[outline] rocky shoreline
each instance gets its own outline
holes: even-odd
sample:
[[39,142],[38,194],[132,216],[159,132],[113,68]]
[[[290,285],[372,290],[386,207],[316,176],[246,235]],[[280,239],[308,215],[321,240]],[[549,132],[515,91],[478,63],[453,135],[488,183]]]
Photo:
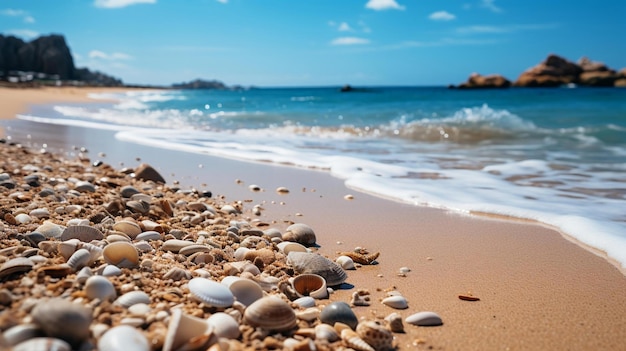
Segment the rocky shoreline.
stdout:
[[626,87],[626,68],[622,68],[619,72],[610,68],[600,62],[595,62],[585,57],[581,58],[577,63],[572,62],[559,56],[551,54],[542,62],[526,70],[513,82],[501,75],[496,74],[483,76],[477,73],[472,73],[467,81],[457,86],[450,86],[450,88],[468,89],[491,88],[528,87],[549,87],[574,86],[578,85],[582,86],[597,87]]

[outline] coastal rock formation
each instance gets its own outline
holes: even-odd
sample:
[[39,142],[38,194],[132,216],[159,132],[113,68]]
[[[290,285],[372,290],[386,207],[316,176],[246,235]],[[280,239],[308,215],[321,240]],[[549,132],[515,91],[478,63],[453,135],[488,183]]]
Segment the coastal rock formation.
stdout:
[[514,85],[525,87],[555,87],[578,82],[579,75],[584,71],[580,66],[561,57],[551,54],[542,62],[535,66],[528,69],[521,74]]
[[511,86],[511,82],[507,79],[501,75],[495,74],[484,76],[477,73],[472,73],[466,82],[459,85],[457,88],[462,89],[492,88],[507,88]]
[[617,81],[618,76],[617,72],[609,68],[604,64],[600,62],[594,62],[586,57],[584,57],[579,60],[578,65],[582,68],[583,72],[580,75],[578,84],[592,86],[614,86],[616,79]]
[[98,72],[92,73],[87,68],[76,69],[73,58],[65,39],[62,35],[54,34],[37,38],[27,43],[14,36],[4,36],[0,34],[0,78],[14,82],[26,82],[36,80],[70,81],[74,80],[83,82],[92,85],[98,85],[119,86],[123,83],[119,80]]
[[615,87],[626,87],[626,68],[622,68],[618,73],[618,76],[614,84]]
[[225,84],[219,81],[215,80],[210,80],[196,79],[189,82],[185,82],[176,84],[172,84],[172,87],[176,89],[218,89],[223,90],[228,88]]

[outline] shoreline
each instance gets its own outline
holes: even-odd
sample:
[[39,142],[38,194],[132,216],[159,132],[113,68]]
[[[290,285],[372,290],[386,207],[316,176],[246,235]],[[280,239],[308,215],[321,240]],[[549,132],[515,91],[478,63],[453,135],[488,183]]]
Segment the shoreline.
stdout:
[[[330,257],[358,246],[380,252],[379,265],[362,267],[347,274],[354,289],[335,291],[330,300],[349,301],[351,293],[360,288],[369,289],[372,299],[370,307],[354,307],[359,317],[384,316],[393,311],[378,301],[390,287],[394,287],[409,299],[409,309],[395,311],[405,316],[420,310],[434,310],[444,318],[444,326],[428,328],[405,325],[406,333],[396,335],[401,349],[421,348],[456,349],[497,349],[508,347],[515,349],[617,349],[626,336],[626,324],[622,317],[626,307],[622,294],[626,286],[625,276],[607,261],[571,242],[562,233],[535,223],[517,223],[507,220],[482,219],[478,216],[465,216],[440,210],[399,203],[361,193],[352,193],[354,200],[346,200],[342,197],[351,192],[342,181],[322,172],[246,163],[197,154],[192,155],[131,144],[113,140],[112,133],[75,127],[39,126],[35,123],[15,120],[11,122],[14,141],[30,143],[37,150],[44,143],[62,149],[72,157],[78,156],[72,145],[87,146],[86,157],[96,157],[101,151],[107,155],[101,159],[117,168],[121,166],[133,167],[140,162],[151,164],[166,177],[167,184],[178,182],[186,187],[202,187],[212,191],[214,196],[233,201],[242,200],[247,208],[259,203],[264,209],[258,218],[282,227],[287,221],[307,223],[315,229],[320,247],[319,252]],[[482,299],[476,303],[460,302],[455,295],[471,292]],[[286,195],[278,195],[273,189],[284,185],[292,191]],[[412,268],[405,278],[396,275],[401,266]],[[250,184],[257,184],[265,190],[257,193],[247,189]],[[50,129],[59,140],[42,140]],[[594,326],[594,335],[585,335],[588,325]],[[25,134],[33,135],[31,139],[17,140]],[[34,95],[31,102],[39,102]]]

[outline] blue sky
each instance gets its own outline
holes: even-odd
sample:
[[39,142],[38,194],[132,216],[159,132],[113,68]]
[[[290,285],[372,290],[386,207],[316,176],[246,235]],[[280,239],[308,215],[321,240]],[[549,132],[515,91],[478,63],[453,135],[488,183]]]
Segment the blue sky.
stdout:
[[200,78],[221,80],[229,85],[281,86],[374,85],[443,85],[461,83],[473,72],[484,74],[499,73],[514,81],[522,71],[542,61],[551,52],[573,61],[585,56],[616,69],[626,68],[626,19],[626,0],[575,1],[571,0],[261,0],[1,0],[0,5],[0,33],[15,35],[25,40],[52,33],[63,34],[71,48],[77,66],[102,71],[122,79],[126,83],[149,84],[168,84]]

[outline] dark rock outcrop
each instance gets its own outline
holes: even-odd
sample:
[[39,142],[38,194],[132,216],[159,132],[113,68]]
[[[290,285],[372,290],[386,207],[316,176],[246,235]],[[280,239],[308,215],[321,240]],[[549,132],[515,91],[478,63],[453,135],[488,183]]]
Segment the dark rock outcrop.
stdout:
[[578,77],[583,71],[580,66],[561,57],[551,54],[542,62],[535,66],[528,69],[521,74],[514,85],[526,87],[555,87],[578,82]]
[[13,36],[4,36],[0,34],[0,78],[14,82],[31,82],[35,80],[44,81],[48,80],[61,81],[77,81],[89,85],[112,85],[116,86],[122,84],[120,80],[98,72],[90,72],[87,68],[76,69],[70,50],[63,36],[56,34],[40,37],[29,42],[25,42]]
[[495,74],[484,76],[477,73],[472,73],[466,82],[459,85],[455,88],[464,89],[478,89],[501,88],[507,88],[511,86],[511,82],[507,79],[501,75]]
[[622,68],[617,74],[617,78],[613,85],[616,87],[626,87],[626,68]]
[[207,80],[197,79],[192,81],[175,84],[172,84],[172,88],[179,89],[228,89],[228,87],[223,83],[219,81],[215,80]]
[[600,62],[594,62],[585,57],[584,57],[579,60],[578,64],[583,70],[579,77],[579,84],[589,86],[614,86],[618,76],[617,72],[609,68],[604,64]]

